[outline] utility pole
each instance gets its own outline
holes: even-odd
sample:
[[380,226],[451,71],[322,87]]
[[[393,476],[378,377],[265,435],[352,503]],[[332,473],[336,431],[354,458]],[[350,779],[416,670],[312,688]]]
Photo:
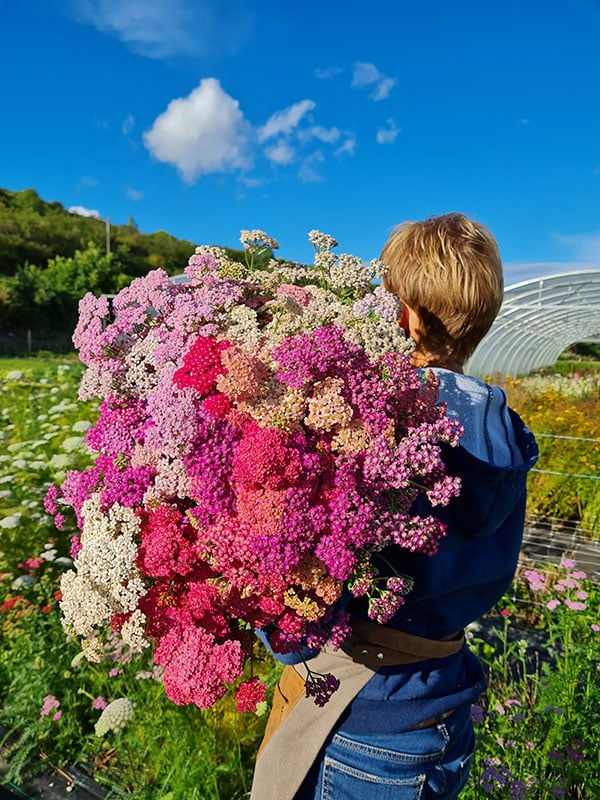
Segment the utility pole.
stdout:
[[111,251],[110,232],[110,220],[107,218],[103,218],[99,217],[100,221],[104,222],[106,226],[106,255],[109,255]]

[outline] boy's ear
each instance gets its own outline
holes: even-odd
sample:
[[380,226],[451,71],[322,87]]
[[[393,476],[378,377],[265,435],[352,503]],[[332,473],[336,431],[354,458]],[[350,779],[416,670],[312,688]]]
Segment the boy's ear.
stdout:
[[410,335],[409,331],[410,327],[409,322],[409,310],[405,303],[402,307],[402,313],[399,322],[400,327],[403,329],[407,337]]

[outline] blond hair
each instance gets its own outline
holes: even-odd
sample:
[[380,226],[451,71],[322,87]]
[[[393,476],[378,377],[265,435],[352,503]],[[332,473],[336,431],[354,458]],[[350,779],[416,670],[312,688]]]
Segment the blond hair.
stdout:
[[396,227],[382,250],[380,259],[388,268],[382,285],[418,313],[423,327],[420,343],[431,353],[442,358],[453,358],[462,364],[470,356],[489,329],[499,310],[503,299],[503,281],[502,266],[496,241],[490,230],[459,213],[431,217],[421,222],[406,222]]

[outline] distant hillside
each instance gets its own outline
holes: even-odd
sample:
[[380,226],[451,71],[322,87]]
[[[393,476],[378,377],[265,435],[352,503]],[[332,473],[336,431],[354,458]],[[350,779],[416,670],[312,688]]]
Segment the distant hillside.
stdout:
[[[133,219],[125,225],[110,224],[110,239],[108,243],[106,222],[97,218],[81,216],[65,209],[59,201],[44,202],[34,189],[14,192],[0,188],[0,351],[39,349],[65,350],[71,348],[70,337],[77,321],[79,299],[89,291],[96,294],[117,292],[134,278],[160,266],[170,274],[182,272],[195,248],[195,243],[178,239],[163,231],[147,234],[139,231]],[[243,260],[243,251],[225,248],[232,259]]]
[[[50,260],[57,256],[72,257],[76,250],[84,250],[91,241],[105,252],[106,244],[106,227],[104,222],[94,217],[85,217],[68,211],[58,201],[44,202],[33,189],[16,192],[0,189],[0,276],[14,276],[19,268],[27,263],[44,268]],[[131,217],[127,225],[110,225],[110,249],[120,263],[123,272],[133,276],[142,275],[159,266],[164,268],[169,273],[181,271],[195,247],[192,242],[178,239],[163,231],[147,234],[140,232]]]

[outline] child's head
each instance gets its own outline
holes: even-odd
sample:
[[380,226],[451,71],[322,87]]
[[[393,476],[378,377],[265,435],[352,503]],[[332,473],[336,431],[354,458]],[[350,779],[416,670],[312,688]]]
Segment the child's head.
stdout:
[[420,323],[420,347],[441,361],[452,360],[462,364],[470,356],[489,329],[499,310],[503,299],[503,279],[501,262],[495,238],[487,228],[459,213],[450,213],[417,222],[408,222],[398,226],[392,233],[381,253],[381,260],[389,269],[383,280],[384,287],[395,295],[418,315]]

